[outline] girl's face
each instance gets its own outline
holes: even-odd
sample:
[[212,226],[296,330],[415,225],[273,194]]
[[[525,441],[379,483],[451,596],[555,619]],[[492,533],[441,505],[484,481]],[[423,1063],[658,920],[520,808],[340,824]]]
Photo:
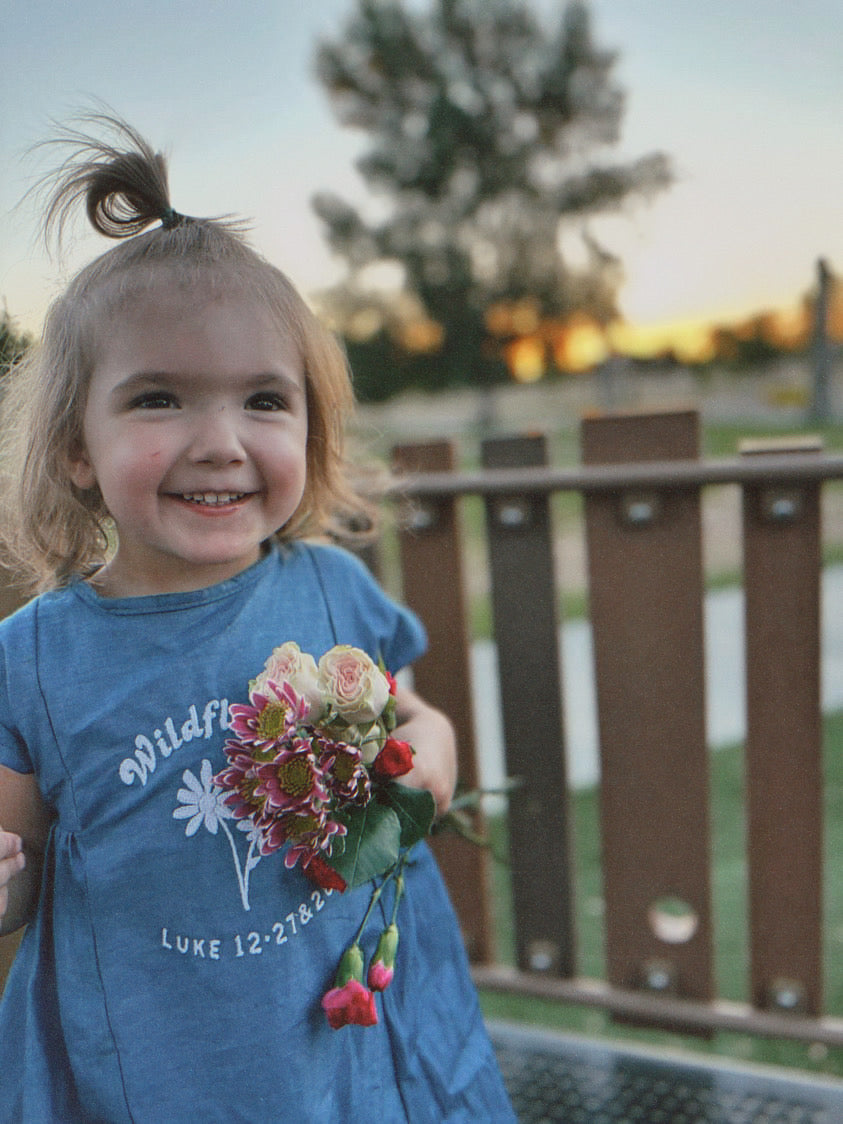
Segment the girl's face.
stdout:
[[262,305],[240,292],[212,296],[200,286],[186,290],[168,282],[154,293],[145,293],[104,327],[84,412],[83,447],[70,463],[71,479],[83,490],[97,485],[119,533],[117,554],[94,581],[110,597],[199,589],[233,576],[259,559],[262,543],[290,519],[302,499],[306,474],[307,406],[302,356]]

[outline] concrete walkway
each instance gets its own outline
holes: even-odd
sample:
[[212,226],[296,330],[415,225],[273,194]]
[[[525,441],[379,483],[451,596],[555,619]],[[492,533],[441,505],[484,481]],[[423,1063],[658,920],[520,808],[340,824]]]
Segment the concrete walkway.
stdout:
[[[745,737],[743,592],[739,589],[725,589],[707,594],[705,601],[708,742],[713,749],[740,741]],[[562,626],[560,643],[563,673],[568,775],[572,789],[593,786],[599,779],[598,737],[590,624],[583,620],[574,620]],[[477,741],[481,784],[483,788],[499,788],[505,776],[499,690],[495,646],[490,640],[473,645],[472,660]],[[843,565],[824,570],[822,604],[822,699],[824,711],[843,709]]]

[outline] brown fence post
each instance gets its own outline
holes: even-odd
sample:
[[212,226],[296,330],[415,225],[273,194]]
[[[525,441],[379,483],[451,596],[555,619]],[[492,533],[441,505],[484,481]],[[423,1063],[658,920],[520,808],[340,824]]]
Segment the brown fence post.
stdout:
[[[631,488],[586,496],[586,520],[602,778],[601,798],[608,979],[612,985],[705,1000],[713,996],[708,776],[705,716],[700,488]],[[603,417],[584,420],[582,430],[583,461],[590,465],[698,458],[698,418],[693,412],[675,414]]]
[[[822,735],[820,688],[820,577],[821,573],[820,484],[806,483],[743,486],[747,697],[746,783],[748,834],[752,1003],[756,1006],[819,1015],[822,1010],[822,834],[823,804]],[[758,456],[785,451],[780,441],[766,445],[745,443],[742,451]],[[807,448],[789,446],[799,453]]]
[[[429,651],[414,666],[414,683],[420,694],[447,713],[456,728],[460,783],[469,790],[479,785],[474,738],[474,722],[470,675],[469,642],[465,602],[461,542],[457,503],[452,496],[414,502],[399,531],[399,540],[404,598],[425,622],[429,640]],[[464,839],[451,835],[432,843],[459,919],[468,954],[475,962],[490,963],[494,957],[491,917],[490,871],[487,853]],[[406,472],[450,471],[455,467],[455,451],[448,441],[403,445],[394,450],[395,467]],[[482,832],[482,818],[478,812],[476,826]]]
[[[518,964],[521,969],[571,977],[575,972],[575,941],[571,882],[568,804],[562,711],[558,613],[549,496],[517,494],[489,497],[486,504],[493,601],[507,772],[519,784],[510,795],[508,822]],[[483,443],[483,465],[488,468],[525,467],[546,464],[546,447],[543,437],[492,439]]]

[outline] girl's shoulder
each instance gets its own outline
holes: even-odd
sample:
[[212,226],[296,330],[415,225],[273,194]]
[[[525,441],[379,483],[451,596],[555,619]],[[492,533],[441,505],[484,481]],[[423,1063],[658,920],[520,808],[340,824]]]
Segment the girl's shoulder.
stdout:
[[395,670],[415,661],[427,648],[427,639],[424,626],[414,612],[396,600],[382,588],[363,560],[342,547],[323,543],[299,542],[294,549],[300,565],[307,568],[316,588],[326,604],[337,643],[352,642],[368,651],[380,654],[389,668]]
[[297,577],[303,581],[313,581],[331,603],[340,602],[346,605],[358,604],[364,606],[380,603],[399,608],[363,560],[348,550],[335,544],[313,541],[301,540],[295,544],[292,554],[281,564],[298,567]]
[[338,545],[317,540],[298,540],[291,548],[292,556],[306,561],[323,575],[349,578],[367,584],[376,584],[375,578],[361,558],[345,548]]
[[24,700],[30,698],[30,689],[38,680],[38,647],[45,644],[55,650],[67,654],[75,636],[74,624],[69,620],[65,628],[55,628],[55,616],[50,622],[50,614],[57,609],[60,619],[65,620],[66,607],[72,599],[67,590],[56,590],[36,596],[18,608],[0,621],[0,727],[10,712],[10,700],[15,699],[17,705],[26,705]]
[[36,595],[25,602],[0,621],[0,644],[23,642],[25,637],[34,633],[45,614],[50,615],[57,613],[61,615],[69,611],[75,597],[69,586]]

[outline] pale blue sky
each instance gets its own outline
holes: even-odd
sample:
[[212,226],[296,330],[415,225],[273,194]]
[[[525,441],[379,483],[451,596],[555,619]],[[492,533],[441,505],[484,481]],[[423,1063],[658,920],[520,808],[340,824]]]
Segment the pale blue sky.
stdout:
[[[314,191],[328,188],[361,202],[367,195],[352,165],[363,139],[338,128],[311,68],[317,36],[337,34],[354,0],[136,0],[131,4],[102,0],[2,0],[3,34],[0,41],[0,296],[23,325],[36,326],[45,303],[62,280],[62,271],[36,243],[37,211],[31,203],[15,206],[45,159],[20,160],[22,151],[50,134],[49,118],[65,119],[92,95],[109,103],[171,156],[171,181],[175,208],[198,214],[238,213],[252,218],[256,245],[309,293],[339,277],[342,266],[331,260],[308,202]],[[604,226],[603,235],[625,260],[628,277],[620,298],[627,317],[641,323],[738,315],[768,304],[788,304],[808,286],[819,253],[843,272],[843,9],[837,0],[590,0],[598,41],[621,52],[618,76],[629,92],[623,152],[632,156],[661,148],[673,157],[679,181],[670,192]],[[67,271],[103,248],[102,242],[82,234],[63,268]],[[533,0],[537,10],[558,11],[561,0]]]

